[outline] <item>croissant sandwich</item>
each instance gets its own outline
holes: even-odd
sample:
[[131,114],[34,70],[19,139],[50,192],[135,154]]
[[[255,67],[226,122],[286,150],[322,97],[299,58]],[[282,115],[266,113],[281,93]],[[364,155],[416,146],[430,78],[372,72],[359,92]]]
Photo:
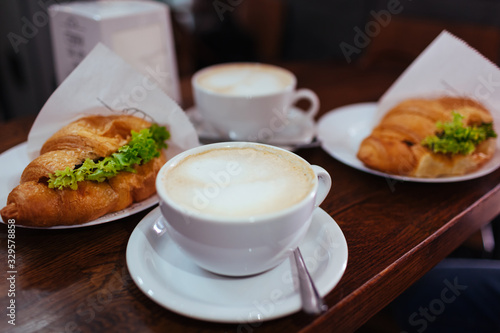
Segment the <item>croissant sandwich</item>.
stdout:
[[39,156],[27,165],[21,176],[20,184],[12,190],[7,199],[7,205],[0,212],[3,220],[15,219],[16,224],[40,227],[81,224],[98,218],[106,214],[126,208],[134,202],[142,201],[155,193],[155,176],[166,160],[162,152],[169,134],[165,128],[133,116],[121,115],[113,116],[88,116],[71,123],[61,129],[48,139],[42,147]]
[[463,175],[475,171],[491,159],[495,151],[496,141],[496,134],[493,128],[493,119],[489,111],[480,103],[468,98],[443,97],[435,99],[408,99],[397,105],[387,113],[373,130],[370,136],[363,140],[356,155],[367,167],[391,174],[424,178],[431,178]]

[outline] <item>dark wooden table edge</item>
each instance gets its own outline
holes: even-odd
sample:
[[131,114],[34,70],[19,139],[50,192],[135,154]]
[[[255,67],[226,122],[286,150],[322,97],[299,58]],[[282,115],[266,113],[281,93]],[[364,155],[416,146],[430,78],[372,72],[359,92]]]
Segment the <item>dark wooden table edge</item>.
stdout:
[[[342,332],[353,332],[386,306],[404,291],[406,287],[414,283],[467,239],[475,232],[486,225],[500,213],[500,184],[497,184],[493,189],[439,229],[414,248],[339,302],[333,306],[323,315],[312,322],[299,332],[331,332],[335,331]],[[349,315],[354,311],[361,311],[367,314],[365,320],[353,321]],[[364,301],[372,297],[381,297],[385,298],[375,306],[373,302]],[[411,274],[400,269],[401,266],[413,267]],[[381,288],[386,288],[387,292],[377,295],[377,290]],[[424,256],[430,259],[424,262],[418,260]],[[340,317],[338,313],[344,314]],[[359,298],[361,294],[363,299]]]

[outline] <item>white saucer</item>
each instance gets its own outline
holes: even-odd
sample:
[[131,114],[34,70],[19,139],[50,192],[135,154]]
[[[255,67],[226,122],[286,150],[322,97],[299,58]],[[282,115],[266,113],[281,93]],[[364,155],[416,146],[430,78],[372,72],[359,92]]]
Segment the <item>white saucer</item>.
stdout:
[[[298,279],[293,258],[288,259],[274,269],[255,276],[236,278],[227,277],[213,274],[198,267],[175,245],[166,232],[160,211],[157,207],[147,215],[136,227],[130,237],[127,247],[126,258],[129,271],[137,286],[149,297],[160,305],[177,313],[193,318],[210,321],[242,324],[273,319],[299,311],[302,307],[298,288]],[[334,220],[323,209],[317,209],[314,214],[311,226],[300,248],[308,268],[320,294],[324,296],[330,292],[341,278],[346,268],[348,255],[347,243],[341,230]]]
[[[12,189],[18,185],[23,171],[30,161],[27,151],[27,143],[25,142],[11,148],[0,155],[0,163],[1,167],[0,178],[0,209],[6,205],[8,195]],[[140,202],[135,203],[125,209],[112,213],[107,214],[95,220],[76,225],[64,225],[49,227],[35,227],[16,224],[16,227],[35,229],[64,229],[86,227],[113,221],[129,216],[146,209],[158,203],[158,197],[156,194]]]
[[[496,170],[500,165],[500,149],[497,149],[492,159],[476,171],[462,176],[434,178],[421,178],[393,175],[368,168],[358,159],[356,155],[362,140],[370,134],[372,130],[373,122],[377,109],[377,103],[362,103],[349,105],[334,109],[321,117],[318,122],[317,129],[317,135],[319,140],[322,144],[322,148],[333,157],[343,163],[359,170],[369,173],[398,180],[405,181],[428,183],[439,183],[463,181],[473,179],[484,176]],[[500,123],[495,124],[495,131],[500,134]],[[500,147],[500,135],[497,139],[497,147]]]
[[[305,145],[309,143],[314,139],[315,133],[315,122],[302,111],[299,108],[291,107],[288,117],[290,124],[281,131],[275,132],[273,138],[267,142],[260,142],[263,143],[279,146],[296,145]],[[195,106],[185,111],[188,117],[196,129],[201,141],[208,141],[212,140],[216,141],[220,141],[221,137],[219,133],[209,124],[205,121]],[[231,140],[229,137],[221,139],[226,139]]]

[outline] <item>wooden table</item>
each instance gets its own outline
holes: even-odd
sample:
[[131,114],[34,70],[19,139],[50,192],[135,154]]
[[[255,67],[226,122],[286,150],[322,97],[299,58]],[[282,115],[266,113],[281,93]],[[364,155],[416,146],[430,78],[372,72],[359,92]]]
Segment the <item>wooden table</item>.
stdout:
[[[344,233],[349,247],[349,256],[347,269],[339,284],[325,297],[330,309],[320,317],[310,317],[300,312],[286,317],[254,325],[243,326],[205,322],[186,318],[163,308],[152,301],[139,290],[131,279],[126,265],[125,254],[128,239],[137,224],[149,210],[118,221],[88,228],[57,230],[40,230],[16,229],[16,278],[15,283],[16,327],[9,325],[5,313],[0,320],[0,331],[37,332],[301,332],[345,332],[354,331],[496,215],[500,213],[500,170],[479,179],[456,183],[434,184],[395,182],[353,169],[335,160],[319,147],[297,152],[311,163],[321,165],[333,176],[335,186],[321,207],[337,221]],[[340,66],[333,63],[285,65],[297,74],[299,86],[316,90],[322,103],[321,114],[336,107],[357,102],[376,101],[402,71],[402,67],[372,69]],[[0,152],[25,140],[33,117],[0,125]],[[0,260],[3,268],[0,301],[4,314],[11,298],[7,294],[7,227],[3,224],[0,228]],[[192,103],[188,79],[182,85],[186,107]]]

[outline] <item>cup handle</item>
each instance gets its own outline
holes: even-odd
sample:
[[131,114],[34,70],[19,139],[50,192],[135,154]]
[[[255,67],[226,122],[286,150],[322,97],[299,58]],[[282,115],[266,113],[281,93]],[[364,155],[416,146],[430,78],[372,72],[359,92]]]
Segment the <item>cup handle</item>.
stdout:
[[295,91],[290,105],[293,105],[300,100],[303,99],[309,100],[311,105],[310,106],[308,110],[305,110],[306,115],[310,118],[312,118],[318,113],[319,109],[319,99],[315,93],[312,90],[303,88]]
[[318,207],[324,200],[327,196],[331,188],[332,182],[331,177],[327,171],[321,167],[320,167],[316,165],[311,165],[312,168],[316,175],[318,179],[318,189],[316,194],[315,207]]

